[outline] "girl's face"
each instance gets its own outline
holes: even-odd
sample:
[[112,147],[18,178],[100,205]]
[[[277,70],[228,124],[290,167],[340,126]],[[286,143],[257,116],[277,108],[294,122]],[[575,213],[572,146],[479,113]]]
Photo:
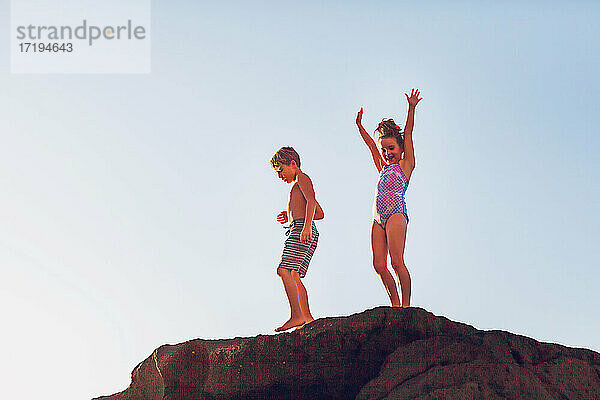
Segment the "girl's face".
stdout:
[[381,153],[383,158],[387,164],[398,162],[401,160],[402,152],[402,148],[398,144],[397,140],[391,137],[387,137],[380,140],[381,149]]

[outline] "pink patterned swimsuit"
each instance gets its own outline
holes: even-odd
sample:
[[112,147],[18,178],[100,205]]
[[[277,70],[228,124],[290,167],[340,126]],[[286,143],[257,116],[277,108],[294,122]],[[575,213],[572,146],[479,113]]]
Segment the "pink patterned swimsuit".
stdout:
[[398,163],[392,163],[394,164],[384,165],[381,171],[373,207],[374,220],[385,230],[388,219],[394,214],[401,213],[405,216],[407,222],[409,221],[404,197],[409,182]]

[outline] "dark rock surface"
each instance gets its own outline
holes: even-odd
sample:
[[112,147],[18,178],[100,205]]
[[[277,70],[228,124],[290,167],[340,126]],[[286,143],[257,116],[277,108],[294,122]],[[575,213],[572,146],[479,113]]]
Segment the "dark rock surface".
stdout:
[[403,309],[380,307],[350,316],[320,319],[294,332],[275,335],[225,340],[194,340],[179,344],[161,346],[134,369],[130,386],[123,392],[97,400],[157,400],[270,399],[564,399],[600,399],[600,354],[591,351],[538,342],[529,338],[500,331],[481,331],[467,325],[436,316],[420,308]]

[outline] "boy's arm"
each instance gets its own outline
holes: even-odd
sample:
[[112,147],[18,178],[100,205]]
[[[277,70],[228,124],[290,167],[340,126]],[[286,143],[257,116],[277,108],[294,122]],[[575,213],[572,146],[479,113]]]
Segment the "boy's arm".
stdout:
[[363,109],[362,106],[357,115],[356,122],[360,134],[363,140],[369,149],[371,153],[374,163],[379,173],[383,167],[384,163],[376,144],[372,137],[369,134],[362,125],[362,119]]
[[320,220],[324,218],[324,212],[317,200],[315,214],[313,219],[316,220]]
[[311,179],[306,174],[302,173],[298,175],[298,184],[301,191],[306,201],[306,207],[304,221],[304,226],[301,235],[301,242],[310,240],[311,234],[311,227],[317,205],[315,194]]
[[404,134],[404,165],[407,169],[407,173],[409,176],[416,164],[412,137],[412,133],[414,125],[414,118],[416,105],[422,99],[418,98],[420,91],[412,89],[410,98],[407,93],[405,95],[409,104]]

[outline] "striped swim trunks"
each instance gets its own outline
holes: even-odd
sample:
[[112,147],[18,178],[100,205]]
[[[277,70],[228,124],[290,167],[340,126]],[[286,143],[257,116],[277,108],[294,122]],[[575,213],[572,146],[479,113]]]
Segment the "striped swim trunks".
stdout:
[[282,256],[278,268],[283,268],[298,272],[301,278],[305,276],[311,259],[317,246],[319,234],[317,230],[314,222],[312,222],[311,228],[311,238],[308,242],[301,243],[300,238],[304,225],[304,219],[295,219],[291,224],[288,237],[285,242]]

